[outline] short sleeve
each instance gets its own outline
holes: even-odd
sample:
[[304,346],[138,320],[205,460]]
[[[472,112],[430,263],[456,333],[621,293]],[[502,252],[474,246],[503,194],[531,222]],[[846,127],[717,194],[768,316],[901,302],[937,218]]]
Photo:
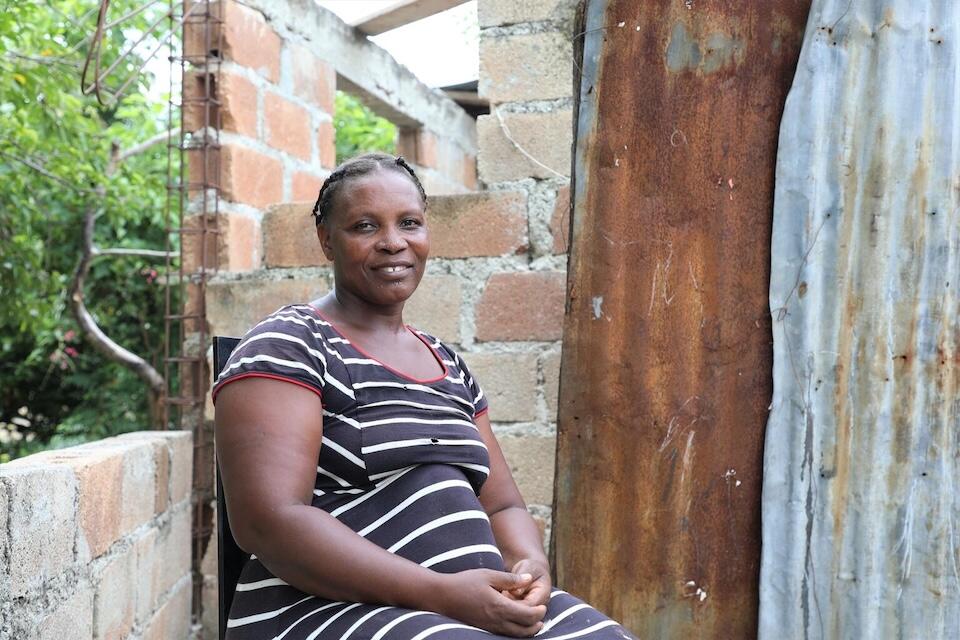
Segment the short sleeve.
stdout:
[[307,307],[296,305],[281,308],[260,322],[244,336],[231,355],[217,379],[211,392],[214,402],[220,390],[232,382],[251,377],[271,378],[296,384],[312,391],[322,398],[327,372],[323,335],[317,325],[316,316],[311,313]]
[[474,419],[486,413],[489,409],[487,399],[478,381],[472,374],[463,358],[451,350],[453,354],[454,362],[461,372],[463,381],[468,392],[471,396],[471,400],[474,407]]

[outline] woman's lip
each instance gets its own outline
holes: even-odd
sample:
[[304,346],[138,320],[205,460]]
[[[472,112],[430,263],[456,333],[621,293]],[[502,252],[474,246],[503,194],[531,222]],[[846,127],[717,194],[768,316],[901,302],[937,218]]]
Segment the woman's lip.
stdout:
[[412,268],[412,265],[403,264],[401,265],[387,265],[379,267],[375,267],[373,270],[388,274],[395,274],[404,272],[404,271]]

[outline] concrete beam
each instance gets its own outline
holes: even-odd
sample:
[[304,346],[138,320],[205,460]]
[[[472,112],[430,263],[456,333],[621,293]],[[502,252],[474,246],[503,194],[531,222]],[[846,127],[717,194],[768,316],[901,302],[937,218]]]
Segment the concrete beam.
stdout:
[[453,140],[465,151],[476,154],[476,123],[463,109],[440,91],[426,86],[410,71],[399,63],[385,50],[370,41],[364,33],[340,20],[335,14],[319,6],[312,0],[244,0],[244,4],[263,13],[274,29],[286,40],[300,43],[320,58],[333,65],[337,73],[337,88],[356,95],[376,113],[402,127],[416,128],[423,127],[443,137]]
[[399,0],[394,3],[359,19],[351,24],[359,30],[371,36],[380,34],[441,12],[467,2],[469,0]]

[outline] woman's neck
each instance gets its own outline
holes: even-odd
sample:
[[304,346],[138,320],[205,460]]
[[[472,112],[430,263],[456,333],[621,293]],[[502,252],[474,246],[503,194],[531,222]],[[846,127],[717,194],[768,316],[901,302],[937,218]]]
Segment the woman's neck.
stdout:
[[404,333],[406,330],[402,315],[403,303],[387,306],[372,305],[346,292],[336,288],[332,291],[312,304],[337,324],[346,325],[355,330],[365,333]]

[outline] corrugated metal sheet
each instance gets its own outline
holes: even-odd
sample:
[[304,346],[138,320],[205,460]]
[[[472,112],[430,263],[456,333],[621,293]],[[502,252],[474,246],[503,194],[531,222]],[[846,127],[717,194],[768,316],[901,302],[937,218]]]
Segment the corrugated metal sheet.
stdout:
[[553,532],[557,584],[591,601],[645,638],[750,638],[757,628],[762,440],[772,389],[772,353],[768,301],[774,167],[780,117],[800,49],[809,0],[689,0],[594,0],[587,4],[575,155],[573,234],[561,380],[556,498]]
[[766,640],[805,638],[960,638],[960,399],[957,394],[960,365],[960,212],[960,3],[950,0],[814,0],[797,74],[784,115],[778,155],[770,301],[774,324],[774,398],[767,432],[764,466],[760,637]]

